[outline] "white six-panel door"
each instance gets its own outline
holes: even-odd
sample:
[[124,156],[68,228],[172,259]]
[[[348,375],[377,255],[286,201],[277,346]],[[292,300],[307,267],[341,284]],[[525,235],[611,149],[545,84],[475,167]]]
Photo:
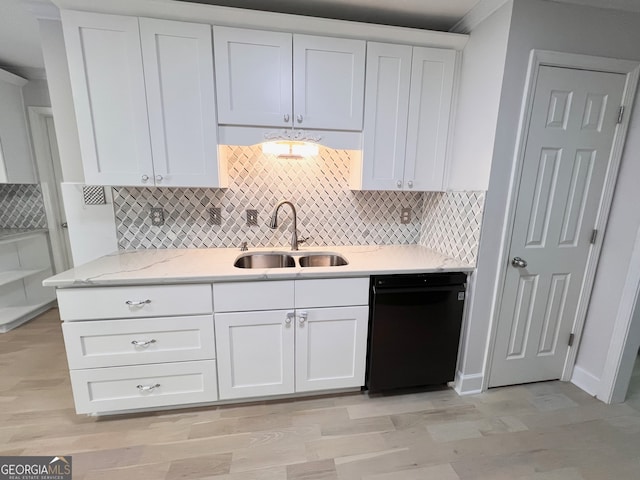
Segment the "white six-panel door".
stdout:
[[293,310],[276,310],[272,311],[222,313],[215,313],[216,347],[220,399],[226,399],[285,394],[294,392],[294,350],[295,322]]
[[531,114],[511,242],[510,256],[499,318],[489,384],[493,386],[557,379],[561,376],[568,349],[569,336],[574,323],[594,226],[609,162],[626,76],[621,74],[542,66],[539,70]]
[[145,18],[139,18],[140,33],[144,70],[155,181],[156,186],[209,187],[226,186],[226,172],[219,171],[216,109],[215,100],[211,25],[207,25]]

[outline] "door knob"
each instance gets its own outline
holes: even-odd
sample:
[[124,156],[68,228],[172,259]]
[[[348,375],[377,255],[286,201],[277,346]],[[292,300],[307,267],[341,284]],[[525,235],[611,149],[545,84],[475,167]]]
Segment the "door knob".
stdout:
[[512,266],[519,268],[523,268],[527,267],[527,262],[523,259],[519,257],[514,257],[511,262]]

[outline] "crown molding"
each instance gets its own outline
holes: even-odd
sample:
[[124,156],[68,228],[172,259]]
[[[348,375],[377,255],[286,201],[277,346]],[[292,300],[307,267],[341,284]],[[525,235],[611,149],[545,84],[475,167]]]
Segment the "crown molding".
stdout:
[[33,15],[37,19],[56,20],[60,20],[60,11],[57,6],[52,3],[48,0],[22,0],[23,7]]
[[469,34],[486,19],[505,4],[513,0],[480,0],[467,14],[452,27],[449,31],[453,33]]
[[28,82],[28,80],[4,69],[0,68],[0,80],[17,86],[22,87]]

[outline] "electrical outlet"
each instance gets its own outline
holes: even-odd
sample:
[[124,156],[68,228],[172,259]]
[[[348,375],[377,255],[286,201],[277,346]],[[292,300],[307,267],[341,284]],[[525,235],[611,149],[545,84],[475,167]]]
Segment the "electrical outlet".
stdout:
[[402,208],[401,211],[401,216],[400,218],[401,224],[409,224],[411,220],[411,208]]
[[257,226],[258,224],[258,211],[254,209],[247,209],[246,212],[247,226]]
[[153,226],[160,226],[164,225],[164,209],[161,207],[151,207],[150,212],[151,218],[151,222]]
[[221,212],[221,208],[218,207],[208,208],[209,216],[209,224],[212,225],[220,226],[222,222]]

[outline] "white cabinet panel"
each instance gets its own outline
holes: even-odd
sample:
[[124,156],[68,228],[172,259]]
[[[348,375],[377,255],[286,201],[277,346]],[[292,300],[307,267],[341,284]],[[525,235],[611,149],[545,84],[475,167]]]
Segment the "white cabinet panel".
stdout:
[[27,80],[0,69],[0,183],[37,183],[28,131],[22,92],[22,88],[27,82]]
[[295,125],[304,128],[330,128],[336,130],[362,130],[363,114],[366,41],[303,35],[294,35],[293,40],[294,109]]
[[140,34],[144,68],[155,182],[159,186],[207,186],[216,187],[226,182],[226,172],[218,172],[217,125],[215,101],[211,26],[207,25],[153,19],[139,18]]
[[205,316],[112,320],[76,322],[64,322],[62,326],[69,367],[75,369],[117,366],[210,359],[215,358],[215,348],[213,315]]
[[219,123],[226,125],[241,125],[275,127],[291,126],[303,128],[362,131],[365,58],[366,42],[358,40],[345,39],[243,29],[215,26],[214,31],[214,43]]
[[62,320],[69,321],[120,318],[136,318],[162,316],[207,314],[212,312],[212,306],[211,285],[206,284],[180,285],[73,288],[57,290],[58,303]]
[[220,398],[227,399],[293,393],[294,389],[294,341],[295,321],[292,311],[277,310],[275,311],[231,313],[215,313],[216,345],[217,352]]
[[138,18],[70,11],[61,11],[63,27],[86,183],[112,185],[140,185],[142,176],[153,179],[153,170],[138,22]]
[[369,277],[364,278],[311,279],[307,280],[295,280],[295,308],[328,307],[348,306],[357,305],[367,305],[369,293]]
[[294,287],[294,281],[269,281],[225,283],[213,283],[214,312],[232,312],[260,310],[293,309]]
[[297,309],[296,342],[296,392],[341,388],[364,386],[365,378],[366,350],[368,323],[368,306],[313,309],[302,311]]
[[142,409],[163,406],[210,402],[218,400],[216,381],[216,365],[214,359],[205,361],[187,362],[76,370],[70,372],[76,410],[77,414],[112,412],[131,409]]
[[376,43],[369,42],[367,48],[367,79],[365,101],[364,148],[358,165],[353,166],[350,181],[350,188],[365,190],[395,190],[436,191],[445,190],[444,180],[451,106],[453,91],[456,52],[451,50]]
[[214,31],[214,43],[216,67],[216,81],[218,92],[218,107],[219,123],[224,124],[267,126],[281,126],[292,125],[292,66],[291,35],[287,33],[221,27],[215,26]]
[[413,47],[410,100],[404,181],[413,181],[413,189],[421,191],[427,190],[443,190],[449,122],[454,79],[455,51],[420,47]]
[[362,178],[352,179],[352,188],[358,188],[376,190],[389,190],[401,188],[404,175],[404,170],[411,70],[412,46],[382,44],[369,42],[367,49],[367,70],[364,131],[364,143],[362,155]]
[[62,18],[86,184],[201,187],[225,187],[227,183],[226,163],[218,158],[217,133],[211,36],[211,26],[181,22],[71,11],[62,11]]

